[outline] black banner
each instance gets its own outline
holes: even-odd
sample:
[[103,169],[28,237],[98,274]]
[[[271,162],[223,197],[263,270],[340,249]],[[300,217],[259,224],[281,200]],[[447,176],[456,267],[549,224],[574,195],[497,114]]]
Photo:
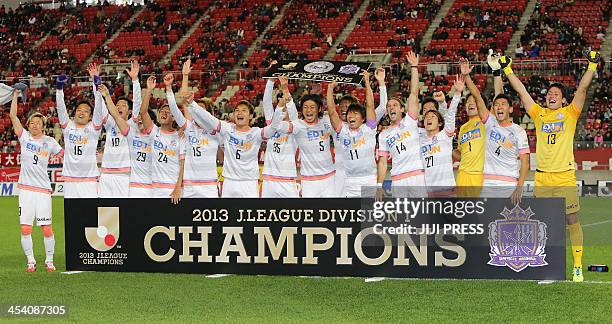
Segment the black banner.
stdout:
[[[439,278],[565,279],[565,237],[564,204],[562,199],[524,198],[520,205],[512,207],[508,199],[395,199],[375,202],[358,199],[183,199],[179,205],[171,205],[169,199],[65,199],[66,263],[68,270],[228,274]],[[362,204],[372,208],[362,209]]]
[[371,65],[371,63],[357,62],[331,61],[318,60],[296,61],[286,60],[288,61],[280,61],[269,69],[263,77],[266,78],[275,78],[281,76],[285,76],[290,79],[294,79],[323,82],[330,82],[335,81],[339,83],[360,84],[364,78],[360,74],[362,69],[367,70]]

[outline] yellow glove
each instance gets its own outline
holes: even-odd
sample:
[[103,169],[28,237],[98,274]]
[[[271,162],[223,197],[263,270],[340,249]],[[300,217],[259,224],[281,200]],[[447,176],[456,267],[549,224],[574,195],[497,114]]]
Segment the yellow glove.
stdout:
[[498,61],[501,67],[505,74],[506,75],[512,74],[513,72],[512,68],[511,67],[512,62],[512,58],[508,56],[501,56]]
[[585,53],[584,53],[586,57],[589,62],[588,66],[588,70],[595,71],[597,70],[598,65],[601,60],[601,57],[599,52],[595,51],[585,51]]

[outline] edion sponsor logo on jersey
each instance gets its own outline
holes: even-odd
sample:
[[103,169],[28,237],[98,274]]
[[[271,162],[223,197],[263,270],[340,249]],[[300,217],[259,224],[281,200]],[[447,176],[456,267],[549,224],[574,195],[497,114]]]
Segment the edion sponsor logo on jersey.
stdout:
[[462,135],[461,135],[460,139],[460,143],[462,144],[468,141],[482,137],[481,131],[480,128],[476,128],[476,129],[468,131]]
[[190,144],[193,145],[204,146],[209,144],[209,142],[208,138],[203,138],[189,135],[188,138]]
[[154,148],[162,152],[166,155],[171,156],[176,156],[176,151],[169,148],[161,142],[157,140],[155,140],[154,143]]
[[330,133],[329,131],[319,130],[308,130],[307,132],[307,136],[309,140],[309,141],[320,140],[324,140],[329,138],[330,137]]
[[441,147],[440,144],[436,143],[437,144],[429,144],[421,147],[421,154],[424,155],[430,155],[435,153],[439,153],[441,151]]
[[560,122],[544,123],[542,124],[541,131],[545,133],[558,133],[564,131],[564,122],[562,121],[558,121]]
[[289,137],[285,134],[283,135],[278,132],[275,132],[271,137],[270,139],[277,143],[284,143],[288,142]]
[[26,150],[32,152],[40,157],[45,158],[49,156],[48,145],[47,143],[44,143],[42,147],[34,144],[35,143],[27,142],[25,148]]
[[132,147],[142,152],[151,152],[151,146],[147,143],[137,138],[134,138],[132,141]]
[[357,148],[366,144],[366,140],[364,137],[360,137],[358,138],[345,138],[343,141],[343,147],[346,148]]
[[69,133],[68,138],[69,142],[73,144],[80,145],[87,145],[88,143],[88,138],[80,135],[70,134]]
[[412,133],[409,131],[403,131],[402,133],[394,134],[396,135],[387,138],[386,141],[388,146],[392,146],[393,145],[397,142],[402,142],[403,140],[408,138],[412,136]]
[[239,149],[248,150],[252,148],[253,144],[253,143],[237,138],[231,135],[230,135],[229,139],[229,143]]
[[[509,139],[504,136],[498,132],[494,130],[491,130],[491,132],[489,136],[489,139],[496,143],[500,146],[509,149],[513,147],[513,139],[511,138]],[[513,136],[513,134],[510,135]]]

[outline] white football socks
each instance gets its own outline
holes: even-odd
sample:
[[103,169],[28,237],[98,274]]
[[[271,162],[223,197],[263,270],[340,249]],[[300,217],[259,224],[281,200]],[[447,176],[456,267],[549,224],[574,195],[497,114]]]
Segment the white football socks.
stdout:
[[35,259],[33,253],[33,245],[32,238],[30,234],[26,235],[21,234],[21,242],[22,248],[27,259],[28,263],[35,263]]
[[46,262],[52,262],[53,260],[54,250],[55,244],[54,235],[53,235],[49,237],[44,237],[44,242],[46,253]]

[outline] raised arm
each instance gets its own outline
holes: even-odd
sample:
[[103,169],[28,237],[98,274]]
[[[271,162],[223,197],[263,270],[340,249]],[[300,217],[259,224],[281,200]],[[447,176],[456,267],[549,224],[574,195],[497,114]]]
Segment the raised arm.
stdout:
[[278,105],[274,113],[270,124],[266,126],[262,129],[262,135],[263,139],[268,139],[273,135],[276,130],[280,130],[281,132],[286,133],[290,132],[292,128],[292,123],[284,123],[282,122],[284,118],[286,111],[287,111],[286,106],[286,102],[284,98],[281,98],[278,103]]
[[517,76],[516,76],[511,68],[512,60],[509,56],[501,56],[498,61],[510,84],[518,94],[524,107],[525,107],[527,113],[530,114],[532,107],[535,103],[535,102],[525,87]]
[[166,95],[169,107],[174,118],[179,128],[184,129],[186,125],[187,121],[186,119],[179,109],[172,89],[172,85],[174,81],[173,74],[169,73],[164,76],[164,82],[166,89]]
[[333,128],[337,133],[341,131],[342,123],[341,118],[340,118],[336,109],[334,94],[334,89],[336,85],[336,82],[332,82],[328,84],[326,100],[327,104],[329,118]]
[[143,93],[142,100],[142,110],[140,111],[139,118],[142,118],[143,125],[144,129],[148,131],[152,128],[154,124],[148,112],[150,100],[152,92],[155,87],[156,83],[156,76],[150,76],[147,80],[147,87]]
[[466,59],[462,58],[460,61],[460,65],[461,73],[463,76],[466,84],[469,91],[474,97],[480,118],[481,120],[486,121],[489,115],[489,112],[479,90],[470,77],[470,73],[472,72],[473,68],[470,64]]
[[[266,124],[270,124],[274,113],[273,101],[274,79],[267,79],[262,102],[263,106],[265,121],[266,119]],[[269,69],[278,62],[274,60],[270,64]]]
[[92,120],[93,124],[96,129],[100,129],[105,122],[108,117],[108,111],[102,95],[98,90],[98,88],[101,84],[100,71],[100,67],[95,63],[90,63],[87,69],[90,76],[92,80],[92,85],[94,96],[94,107]]
[[442,91],[438,91],[433,93],[433,98],[438,104],[438,110],[443,117],[445,117],[448,112],[448,105],[446,101],[446,96],[444,92]]
[[[503,82],[501,76],[501,67],[499,61],[499,55],[494,53],[493,49],[489,49],[489,53],[487,57],[487,62],[489,66],[493,72],[494,84],[494,95],[496,96],[503,93]],[[469,90],[469,84],[468,87]]]
[[288,82],[288,78],[284,76],[278,78],[280,83],[280,88],[283,94],[283,97],[286,103],[286,106],[290,121],[291,120],[297,120],[298,118],[298,114],[296,106],[293,100],[293,98],[289,90]]
[[386,108],[388,99],[387,96],[387,90],[385,82],[386,72],[384,68],[377,68],[374,75],[379,85],[379,105],[375,108],[376,120],[377,124],[386,113]]
[[376,114],[374,106],[374,99],[373,92],[371,87],[370,74],[367,70],[363,70],[362,74],[364,78],[364,83],[366,91],[366,125],[372,129],[376,129],[377,121]]
[[418,97],[420,92],[419,85],[419,76],[418,72],[419,56],[414,54],[411,50],[406,56],[407,60],[411,67],[410,95],[408,101],[408,110],[407,114],[414,118],[418,117],[419,111],[419,99]]
[[457,108],[460,102],[461,98],[461,94],[465,87],[465,83],[464,79],[462,75],[457,75],[454,84],[456,90],[450,104],[448,113],[445,118],[445,123],[444,130],[448,136],[453,136],[455,130],[456,124],[456,116]]
[[60,75],[56,80],[56,103],[59,121],[62,129],[66,128],[70,120],[65,103],[63,89],[68,80],[67,75]]
[[132,118],[137,119],[142,105],[142,100],[141,87],[139,81],[139,71],[140,67],[138,61],[131,61],[130,69],[126,71],[131,78],[132,82],[133,90],[133,101],[132,114]]
[[15,134],[20,138],[23,131],[23,127],[17,115],[19,90],[15,90],[13,93],[13,96],[10,108],[10,117]]
[[582,111],[586,97],[588,89],[593,79],[599,63],[601,59],[600,53],[595,51],[591,51],[585,54],[589,62],[587,70],[582,77],[580,83],[579,83],[572,102],[579,111]]
[[193,99],[194,97],[194,93],[189,91],[184,103],[188,104],[188,109],[193,117],[195,122],[199,125],[204,127],[210,130],[220,131],[222,122],[196,103]]
[[119,113],[110,95],[109,91],[105,85],[99,85],[99,91],[105,100],[106,106],[110,114],[115,121],[115,123],[119,128],[122,134],[125,136],[129,133],[129,126],[126,120],[123,119]]

